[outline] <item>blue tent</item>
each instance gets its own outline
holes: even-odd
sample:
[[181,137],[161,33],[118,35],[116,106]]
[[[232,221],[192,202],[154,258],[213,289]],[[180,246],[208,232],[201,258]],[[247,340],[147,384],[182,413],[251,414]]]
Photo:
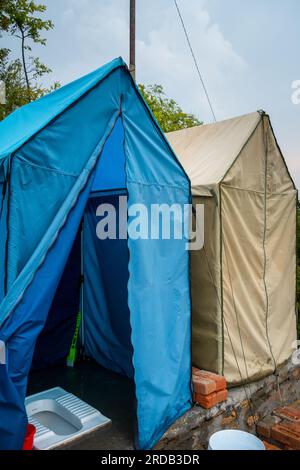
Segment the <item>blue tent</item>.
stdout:
[[[86,353],[103,366],[134,378],[136,391],[138,427],[136,445],[142,449],[151,448],[171,424],[191,406],[191,390],[189,258],[185,238],[164,240],[161,235],[155,239],[123,239],[99,242],[95,234],[96,210],[101,198],[115,205],[118,194],[126,194],[130,205],[143,204],[148,208],[152,203],[184,205],[190,203],[190,183],[129,73],[125,64],[120,58],[48,95],[15,111],[0,124],[0,278],[0,449],[18,449],[22,447],[27,421],[24,405],[28,374],[33,363],[42,361],[42,354],[33,356],[37,344],[40,352],[47,348],[45,329],[53,334],[59,333],[55,353],[67,345],[59,343],[63,337],[71,339],[66,329],[75,319],[58,316],[59,306],[67,299],[75,303],[75,313],[79,301],[76,287],[72,293],[58,287],[67,274],[65,266],[70,265],[69,275],[75,272],[79,261],[69,256],[80,244],[78,233],[83,219],[84,287],[84,342]],[[76,283],[74,279],[68,279],[68,288]],[[98,255],[103,259],[99,268]]]

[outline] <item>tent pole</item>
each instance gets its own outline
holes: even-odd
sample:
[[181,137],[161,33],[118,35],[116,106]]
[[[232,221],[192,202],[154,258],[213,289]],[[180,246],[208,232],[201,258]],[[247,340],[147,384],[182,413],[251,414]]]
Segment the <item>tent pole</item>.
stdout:
[[130,43],[129,47],[130,51],[130,59],[129,64],[130,62],[129,68],[131,75],[134,81],[136,78],[136,69],[135,54],[135,50],[136,22],[136,4],[135,0],[130,0]]

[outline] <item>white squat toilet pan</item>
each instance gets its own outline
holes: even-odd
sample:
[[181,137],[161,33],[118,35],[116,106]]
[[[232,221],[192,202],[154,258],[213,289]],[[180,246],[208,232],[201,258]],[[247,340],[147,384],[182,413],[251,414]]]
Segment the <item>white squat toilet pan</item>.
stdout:
[[49,450],[76,439],[81,436],[108,424],[111,421],[94,408],[81,400],[79,398],[59,387],[56,387],[28,397],[24,400],[29,423],[33,424],[36,428],[36,432],[34,440],[34,448],[40,450]]

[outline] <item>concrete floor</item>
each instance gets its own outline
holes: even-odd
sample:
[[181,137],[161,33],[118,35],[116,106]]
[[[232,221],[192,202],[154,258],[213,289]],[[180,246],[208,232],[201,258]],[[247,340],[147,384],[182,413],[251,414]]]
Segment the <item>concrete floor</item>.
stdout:
[[108,417],[112,420],[112,424],[79,439],[63,447],[64,449],[101,450],[124,450],[133,448],[133,441],[135,421],[135,402],[134,383],[129,379],[113,372],[107,370],[92,362],[81,362],[73,368],[65,367],[54,367],[39,371],[35,371],[30,374],[27,392],[27,396],[58,386],[75,395],[97,409],[104,415]]

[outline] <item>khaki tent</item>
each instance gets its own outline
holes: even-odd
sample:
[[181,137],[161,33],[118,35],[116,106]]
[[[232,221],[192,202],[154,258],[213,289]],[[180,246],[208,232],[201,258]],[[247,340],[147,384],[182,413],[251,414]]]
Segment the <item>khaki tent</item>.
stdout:
[[191,277],[193,316],[193,362],[195,366],[224,374],[230,384],[235,384],[257,379],[272,372],[292,355],[296,334],[295,285],[296,279],[296,209],[297,193],[272,129],[269,117],[261,111],[210,125],[205,125],[167,134],[168,138],[191,180],[194,204],[204,204],[205,242],[202,251],[191,251]]

